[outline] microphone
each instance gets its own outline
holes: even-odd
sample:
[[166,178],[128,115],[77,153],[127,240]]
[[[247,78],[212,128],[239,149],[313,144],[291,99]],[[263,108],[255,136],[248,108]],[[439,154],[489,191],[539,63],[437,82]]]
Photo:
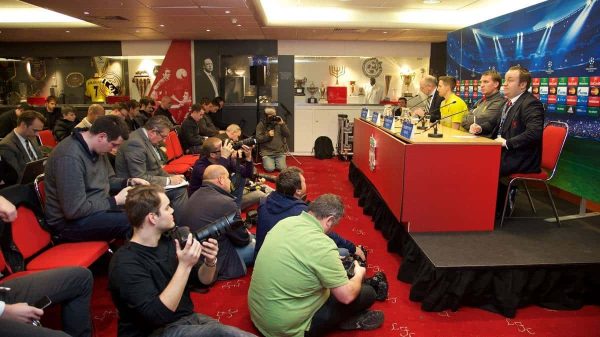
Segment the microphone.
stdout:
[[433,133],[429,133],[428,136],[434,138],[442,138],[444,134],[438,134],[437,131],[437,127],[441,120],[451,117],[455,115],[463,113],[467,111],[469,111],[469,109],[468,108],[461,111],[445,116],[436,121],[431,125],[420,133],[424,133],[432,128],[434,128],[434,132]]
[[[425,127],[425,117],[427,114],[424,114],[424,115],[420,117],[416,124],[418,124],[419,122],[423,123],[419,126],[416,128],[420,130],[424,130],[428,129]],[[451,102],[432,110],[433,112],[441,110],[441,108],[451,105],[456,103],[456,100],[455,100]],[[431,116],[431,112],[427,113]]]
[[[415,106],[416,106],[424,102],[432,97],[434,95],[429,95],[424,99],[415,104]],[[415,96],[413,97],[407,101],[407,108],[408,106],[408,102],[409,102],[415,99],[415,98],[419,98],[421,96]],[[396,112],[402,108],[397,108],[395,112],[394,111],[394,115],[396,115]],[[412,117],[412,115],[409,111],[409,115],[411,115]]]

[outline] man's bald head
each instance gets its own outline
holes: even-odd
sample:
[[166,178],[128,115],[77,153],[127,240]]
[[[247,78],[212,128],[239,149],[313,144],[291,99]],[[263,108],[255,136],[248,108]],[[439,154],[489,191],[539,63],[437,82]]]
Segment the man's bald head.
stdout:
[[224,166],[220,165],[211,165],[206,168],[204,173],[203,176],[203,181],[208,181],[215,180],[225,175],[229,175],[228,171],[227,170]]

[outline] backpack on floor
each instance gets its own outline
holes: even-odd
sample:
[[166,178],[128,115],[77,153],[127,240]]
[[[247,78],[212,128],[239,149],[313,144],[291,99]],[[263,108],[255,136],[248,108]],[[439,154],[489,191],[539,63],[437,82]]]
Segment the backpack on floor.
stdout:
[[332,141],[329,137],[325,136],[319,136],[315,141],[313,150],[314,152],[315,158],[320,159],[328,159],[332,158],[334,153],[334,149]]

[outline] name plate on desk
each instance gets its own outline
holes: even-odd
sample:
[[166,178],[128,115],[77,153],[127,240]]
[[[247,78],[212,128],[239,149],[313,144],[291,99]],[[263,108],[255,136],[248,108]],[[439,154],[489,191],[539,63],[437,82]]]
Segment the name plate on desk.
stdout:
[[369,118],[369,109],[365,107],[364,106],[361,110],[360,117],[361,119],[368,120]]
[[383,128],[390,130],[393,130],[394,126],[394,120],[395,122],[394,116],[384,116]]
[[401,130],[400,135],[408,139],[409,139],[412,137],[414,130],[414,126],[410,121],[406,121],[402,123],[402,126]]
[[374,111],[372,115],[371,122],[377,125],[379,125],[380,116],[378,112]]

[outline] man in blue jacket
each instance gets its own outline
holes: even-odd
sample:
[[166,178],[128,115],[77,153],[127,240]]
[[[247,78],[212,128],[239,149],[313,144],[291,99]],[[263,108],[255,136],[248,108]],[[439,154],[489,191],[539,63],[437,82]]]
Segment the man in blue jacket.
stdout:
[[[263,243],[267,234],[279,221],[288,217],[300,215],[302,211],[308,211],[308,204],[304,201],[306,194],[306,185],[302,170],[296,167],[289,167],[282,170],[277,179],[276,184],[276,190],[269,194],[269,196],[261,201],[258,210],[258,222],[256,234],[255,258]],[[343,238],[334,232],[327,233],[334,241],[338,247],[341,255],[355,254],[365,261],[365,257],[364,252],[361,247]]]

